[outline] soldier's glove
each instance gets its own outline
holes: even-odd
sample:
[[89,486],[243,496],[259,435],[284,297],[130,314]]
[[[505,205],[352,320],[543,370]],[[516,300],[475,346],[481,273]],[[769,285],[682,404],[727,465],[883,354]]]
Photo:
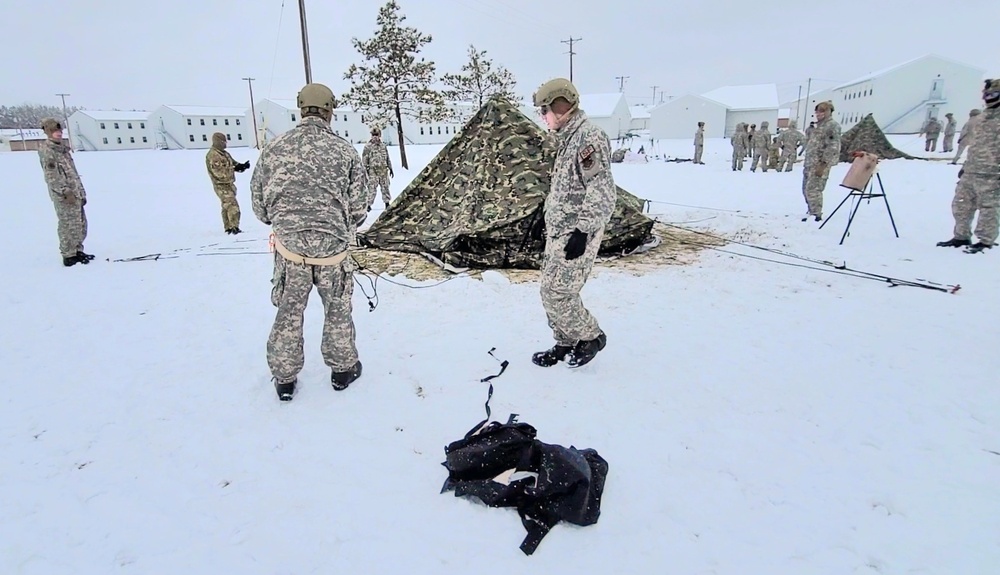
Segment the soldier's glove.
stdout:
[[389,172],[389,174],[390,178],[394,178],[394,173],[391,169]]
[[573,260],[583,255],[587,245],[588,234],[575,229],[570,235],[565,248],[566,260]]

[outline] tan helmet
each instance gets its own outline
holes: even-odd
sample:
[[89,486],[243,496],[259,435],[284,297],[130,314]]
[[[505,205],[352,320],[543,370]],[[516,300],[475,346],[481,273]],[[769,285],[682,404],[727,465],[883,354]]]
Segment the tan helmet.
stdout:
[[556,78],[541,85],[533,95],[533,102],[535,107],[547,106],[551,105],[557,98],[563,98],[569,102],[572,106],[577,106],[580,101],[580,97],[579,93],[573,84],[568,80],[564,78]]
[[56,118],[46,117],[41,122],[41,127],[45,134],[50,136],[56,131],[62,130],[61,124]]
[[297,104],[300,109],[304,109],[314,107],[327,112],[332,112],[336,107],[336,102],[332,90],[323,84],[315,83],[305,85],[300,91],[297,97]]
[[814,111],[818,111],[821,109],[826,109],[827,111],[832,113],[835,109],[832,101],[824,101],[817,104]]
[[970,116],[976,116],[980,114],[982,110],[978,109],[972,109],[970,112]]

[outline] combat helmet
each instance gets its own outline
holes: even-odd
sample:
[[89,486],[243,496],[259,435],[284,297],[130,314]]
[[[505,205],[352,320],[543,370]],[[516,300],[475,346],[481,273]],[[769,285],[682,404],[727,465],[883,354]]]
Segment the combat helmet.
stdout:
[[311,83],[303,87],[297,95],[297,104],[300,109],[315,108],[328,113],[332,113],[336,106],[336,102],[332,90],[323,84],[315,83]]
[[568,80],[564,78],[555,78],[541,85],[533,95],[533,103],[535,107],[549,106],[558,98],[564,98],[575,108],[579,105],[580,99],[579,93],[575,86]]

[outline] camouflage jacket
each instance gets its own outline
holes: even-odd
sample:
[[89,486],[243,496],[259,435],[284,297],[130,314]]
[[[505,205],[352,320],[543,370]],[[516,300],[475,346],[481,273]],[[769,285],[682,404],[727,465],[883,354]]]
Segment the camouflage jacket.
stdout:
[[778,143],[782,151],[787,152],[796,152],[800,146],[804,144],[806,139],[805,135],[795,128],[790,128],[778,135]]
[[694,138],[694,145],[699,146],[699,145],[704,146],[704,130],[700,127],[696,132]]
[[964,173],[996,178],[1000,178],[1000,108],[986,108],[980,115],[975,130],[974,140],[969,149],[967,158],[963,166]]
[[206,167],[213,185],[229,185],[235,183],[235,167],[236,163],[228,151],[213,147],[206,153]]
[[81,200],[86,199],[86,193],[81,179],[78,173],[69,147],[63,142],[58,143],[48,138],[38,149],[39,158],[50,197],[54,200],[59,199],[66,199],[73,196]]
[[569,121],[556,132],[559,147],[552,170],[550,189],[544,204],[544,218],[547,237],[554,238],[570,234],[574,228],[591,235],[603,229],[609,221],[617,200],[617,192],[610,166],[610,143],[605,131],[589,121],[583,110],[578,110]]
[[981,118],[981,114],[969,118],[963,126],[958,139],[959,144],[963,143],[967,145],[971,145],[975,139],[976,126]]
[[841,126],[829,116],[826,120],[816,123],[812,134],[806,144],[804,159],[804,166],[808,168],[816,164],[823,164],[830,167],[838,163],[841,149]]
[[743,124],[738,124],[736,127],[734,132],[730,139],[734,150],[746,150],[749,146],[749,135],[743,128]]
[[941,130],[941,126],[940,122],[932,118],[927,121],[922,128],[921,133],[926,135],[930,138],[936,137],[940,134]]
[[957,123],[954,119],[950,119],[946,124],[944,128],[944,132],[945,136],[955,136]]
[[772,140],[772,136],[768,128],[761,127],[754,132],[754,144],[755,149],[765,150],[768,149]]
[[804,132],[806,140],[810,139],[813,132],[814,132],[815,128],[814,126],[810,126],[806,128]]
[[[360,156],[352,145],[334,133],[328,122],[316,117],[304,117],[298,125],[273,140],[262,150],[254,169],[250,184],[253,212],[260,221],[272,227],[277,238],[291,251],[309,257],[326,257],[343,251],[354,240],[357,228],[366,218],[368,209],[374,198],[374,189],[370,190]],[[321,242],[307,242],[301,237],[317,235],[301,232],[320,232],[327,238]]]
[[389,156],[387,148],[380,140],[376,142],[373,140],[367,143],[363,149],[362,156],[363,166],[367,173],[372,173],[382,175],[392,170],[392,165]]

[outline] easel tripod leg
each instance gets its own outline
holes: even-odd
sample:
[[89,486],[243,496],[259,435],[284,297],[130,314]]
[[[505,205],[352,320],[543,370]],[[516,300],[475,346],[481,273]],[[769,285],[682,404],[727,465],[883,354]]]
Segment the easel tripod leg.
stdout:
[[882,196],[885,202],[887,210],[895,235],[895,237],[899,238],[898,231],[889,204],[886,193],[881,180],[880,174],[876,173],[876,177],[877,177]]

